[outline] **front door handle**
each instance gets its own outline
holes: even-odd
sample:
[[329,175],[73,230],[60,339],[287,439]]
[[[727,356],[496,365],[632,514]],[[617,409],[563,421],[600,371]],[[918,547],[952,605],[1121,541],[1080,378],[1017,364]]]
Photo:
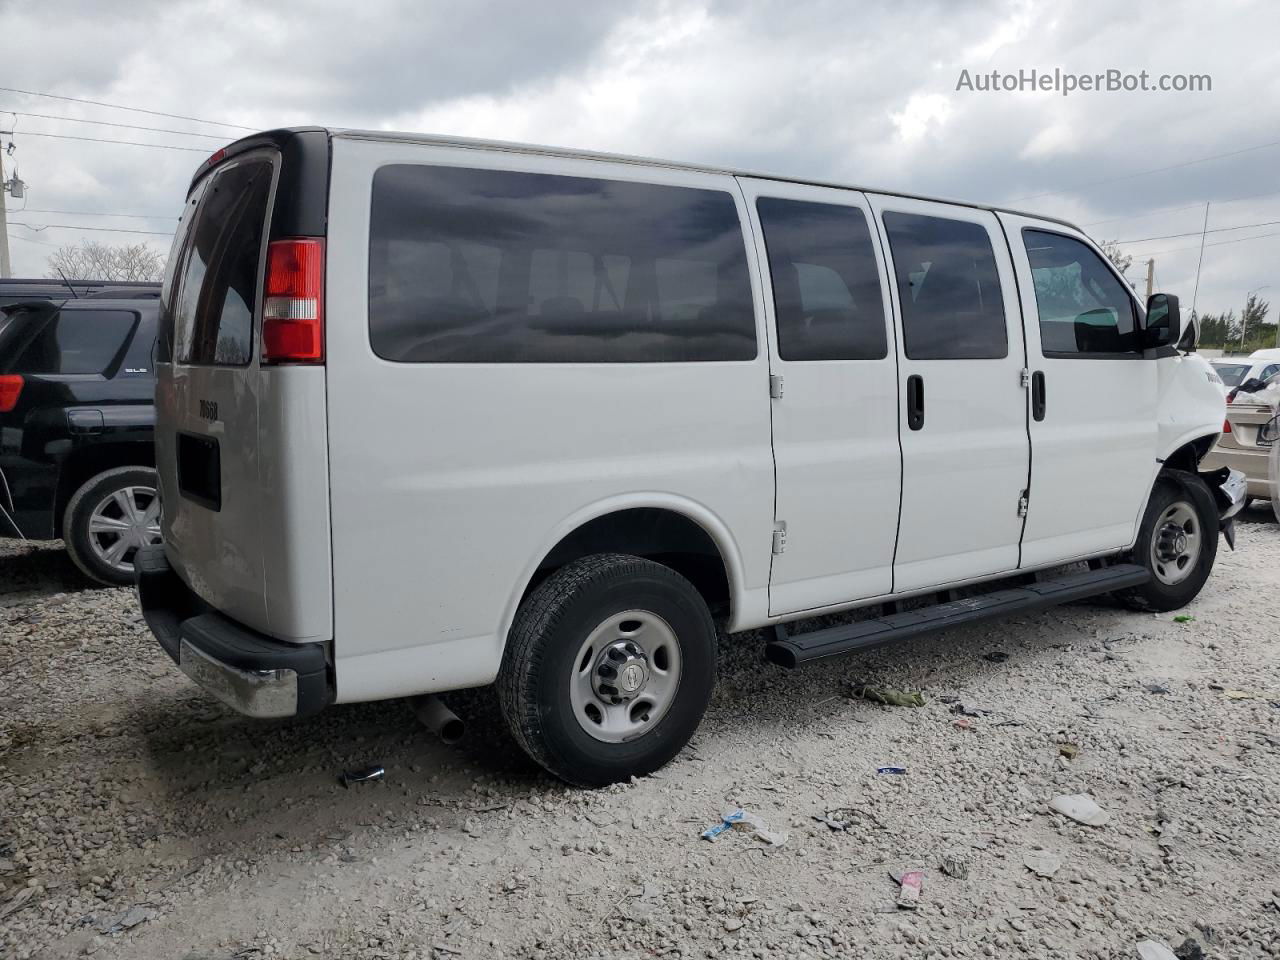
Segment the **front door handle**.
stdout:
[[1044,372],[1037,371],[1032,374],[1032,409],[1033,419],[1038,422],[1044,420],[1046,412],[1046,402],[1045,379]]
[[923,378],[919,375],[910,375],[907,380],[907,417],[909,429],[916,431],[922,429],[925,420],[924,393]]

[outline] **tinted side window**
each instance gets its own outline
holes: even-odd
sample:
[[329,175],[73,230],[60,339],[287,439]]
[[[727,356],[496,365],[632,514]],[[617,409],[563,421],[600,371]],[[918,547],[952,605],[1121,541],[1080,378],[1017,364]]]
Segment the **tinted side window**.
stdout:
[[756,203],[763,230],[773,288],[780,357],[787,360],[877,359],[887,357],[887,339],[882,297],[873,244],[865,215],[859,208],[785,199],[761,197]]
[[137,319],[134,313],[126,311],[98,311],[77,310],[60,312],[48,321],[26,348],[13,368],[14,372],[33,375],[48,374],[102,374],[109,368],[126,343]]
[[965,359],[1002,358],[1008,355],[1007,330],[996,260],[987,230],[979,224],[931,216],[888,212],[882,216],[890,244],[901,306],[905,353],[910,359]]
[[588,178],[417,165],[389,165],[374,175],[370,228],[369,307],[370,338],[374,351],[385,359],[406,362],[640,362],[749,360],[756,356],[755,326],[743,235],[734,201],[727,192]]
[[1022,234],[1031,267],[1038,312],[1042,351],[1047,356],[1109,355],[1142,352],[1133,300],[1122,284],[1094,251],[1080,240],[1052,232],[1024,229]]
[[179,363],[227,365],[246,365],[251,358],[253,317],[259,263],[265,231],[272,167],[268,160],[242,162],[216,174],[204,193],[195,215],[172,309],[174,316],[175,356]]

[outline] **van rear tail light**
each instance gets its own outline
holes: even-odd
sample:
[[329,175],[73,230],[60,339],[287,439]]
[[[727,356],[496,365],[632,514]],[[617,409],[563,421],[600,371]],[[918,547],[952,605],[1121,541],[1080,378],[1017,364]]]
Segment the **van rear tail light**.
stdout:
[[263,363],[324,363],[323,311],[324,240],[316,238],[293,238],[270,242],[268,249],[264,288],[262,336],[263,342]]
[[1233,432],[1232,429],[1231,424],[1229,420],[1224,420],[1224,423],[1222,432],[1225,434],[1229,434]]
[[2,375],[0,379],[0,413],[9,413],[15,408],[24,384],[24,378],[19,375]]

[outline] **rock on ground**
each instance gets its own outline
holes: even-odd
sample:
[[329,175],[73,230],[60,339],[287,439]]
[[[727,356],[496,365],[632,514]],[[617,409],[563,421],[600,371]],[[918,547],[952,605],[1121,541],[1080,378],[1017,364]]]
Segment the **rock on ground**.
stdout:
[[[1212,958],[1280,957],[1280,642],[1280,533],[1268,508],[1250,510],[1239,525],[1239,552],[1221,551],[1214,577],[1184,623],[1098,601],[894,647],[792,674],[760,662],[761,634],[722,638],[719,691],[695,742],[663,771],[635,783],[589,793],[564,787],[528,764],[504,733],[486,690],[451,697],[470,725],[462,746],[446,749],[419,727],[403,701],[337,707],[307,722],[257,722],[235,716],[185,681],[148,635],[129,590],[89,589],[57,548],[0,543],[0,957],[279,958],[902,957],[1132,958],[1137,942],[1198,940]],[[779,848],[734,831],[709,844],[698,837],[729,806],[743,806],[789,837]],[[883,707],[843,696],[853,680],[925,693],[924,708]],[[1086,793],[1111,815],[1105,827],[1086,827],[1048,811],[1053,796]],[[890,872],[926,870],[919,909],[900,912]],[[384,781],[342,789],[338,773],[375,762],[387,767]],[[1050,879],[1037,876],[1024,862],[1035,851],[1062,860]],[[839,833],[812,817],[844,807],[857,811]],[[960,854],[968,869],[962,880],[937,869]],[[965,704],[965,726],[942,697]],[[906,767],[905,776],[876,776],[887,765]]]

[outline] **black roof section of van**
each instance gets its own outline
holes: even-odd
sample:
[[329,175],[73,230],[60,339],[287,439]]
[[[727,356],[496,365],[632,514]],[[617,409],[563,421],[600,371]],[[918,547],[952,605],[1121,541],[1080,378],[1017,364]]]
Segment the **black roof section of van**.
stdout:
[[282,172],[277,182],[270,224],[270,238],[320,236],[326,234],[328,182],[329,178],[330,131],[320,127],[298,127],[265,131],[241,138],[214,152],[195,170],[187,194],[203,176],[227,159],[255,150],[266,148],[279,151],[282,158]]
[[[1062,218],[997,205],[917,194],[850,184],[720,166],[522,143],[418,133],[319,127],[279,128],[250,135],[228,145],[215,153],[198,168],[191,182],[192,186],[213,167],[226,158],[261,147],[273,147],[281,151],[287,168],[297,168],[287,185],[290,194],[282,208],[278,191],[271,232],[273,237],[319,235],[324,233],[323,222],[316,228],[314,217],[302,217],[313,230],[277,229],[275,217],[285,214],[281,227],[290,226],[309,208],[314,214],[316,203],[305,201],[306,191],[328,188],[328,141],[330,137],[365,140],[388,141],[591,160],[744,177],[902,197],[1030,217],[1084,231],[1075,224]],[[323,170],[317,169],[323,159]]]

